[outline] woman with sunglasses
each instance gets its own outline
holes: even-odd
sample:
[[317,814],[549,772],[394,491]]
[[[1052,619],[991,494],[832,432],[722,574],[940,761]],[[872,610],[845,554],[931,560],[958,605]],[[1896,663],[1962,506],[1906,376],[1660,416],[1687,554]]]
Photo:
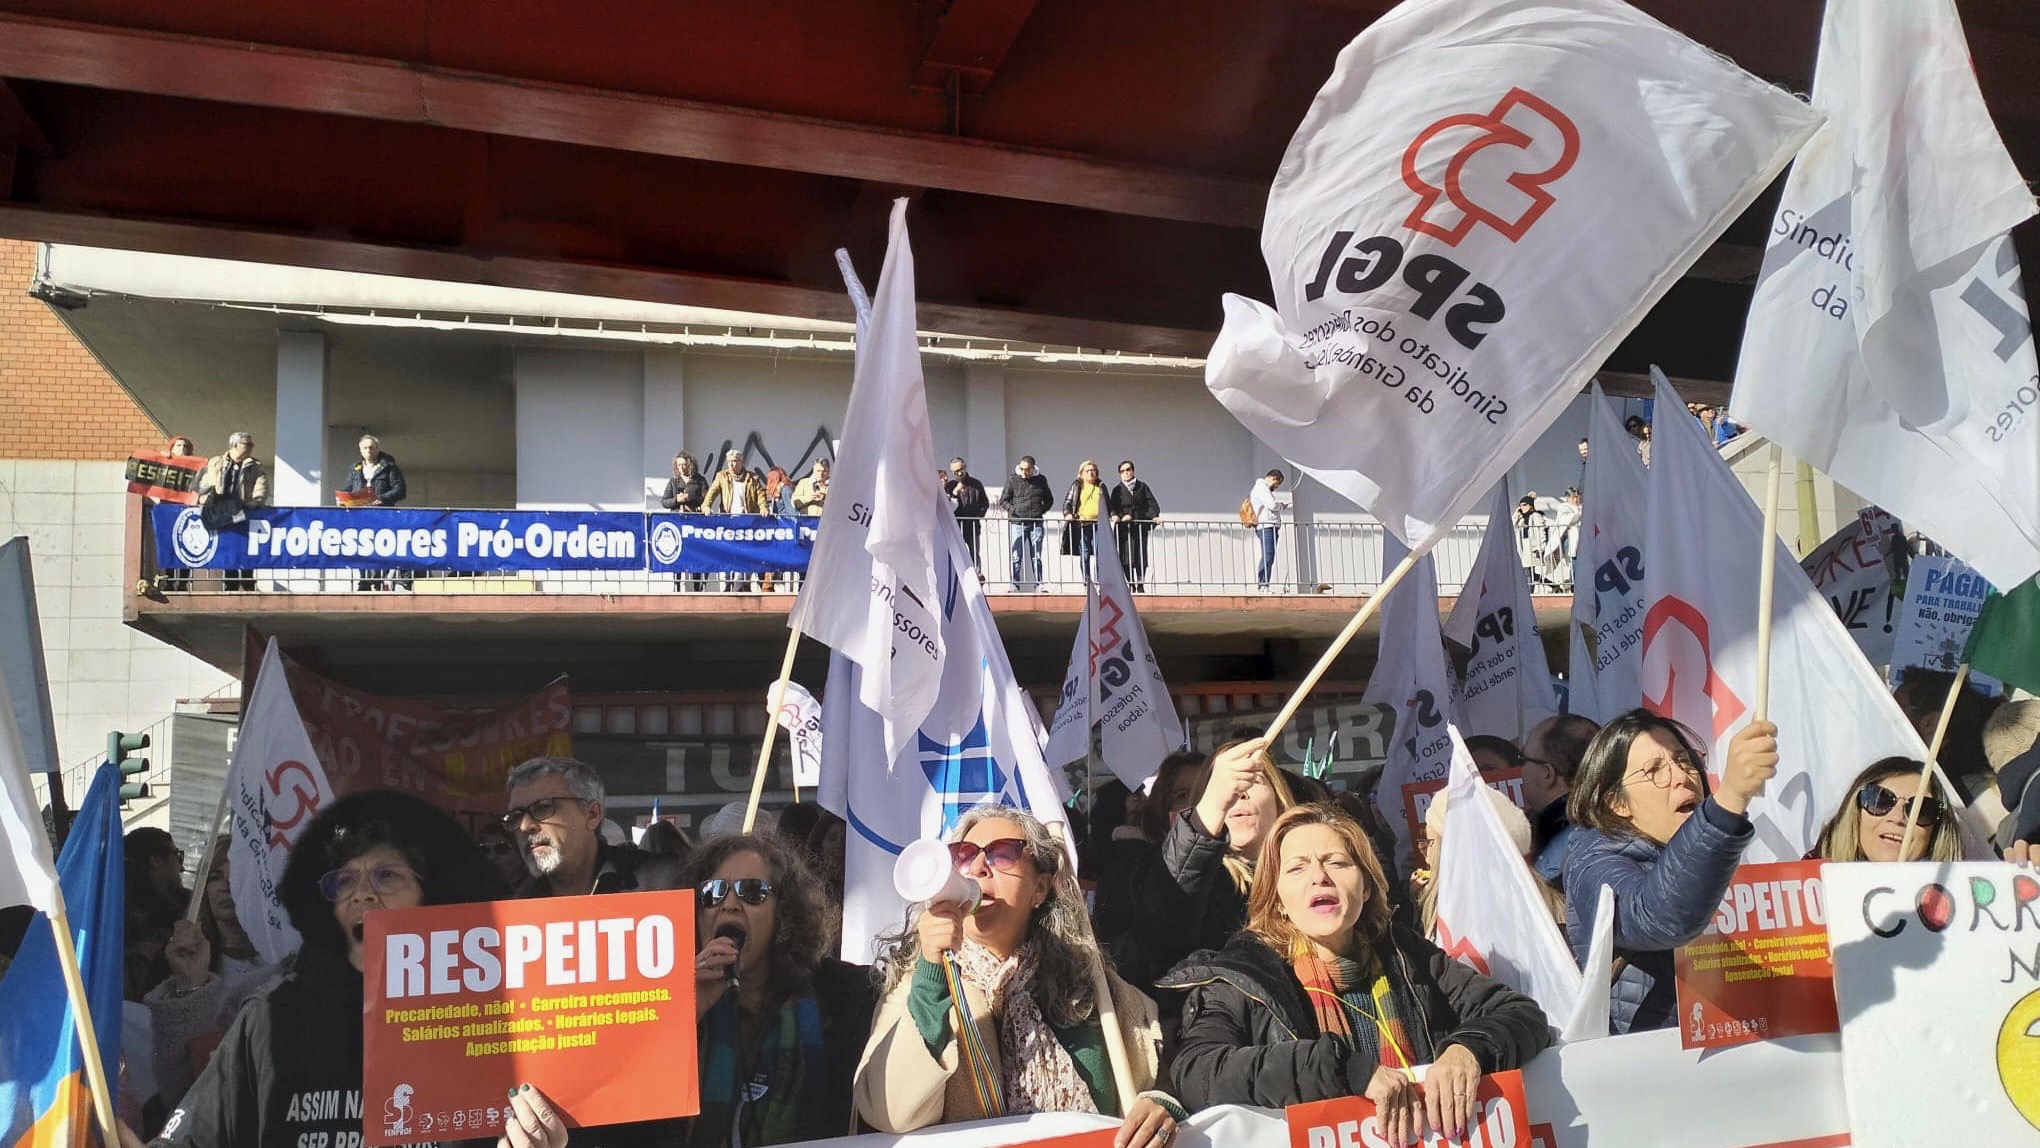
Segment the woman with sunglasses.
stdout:
[[745,1148],[843,1136],[851,1131],[851,1078],[873,1014],[873,988],[867,969],[823,956],[827,936],[821,884],[799,852],[771,835],[730,835],[712,840],[689,857],[684,879],[697,890],[696,979],[700,1113],[689,1121],[679,1143],[694,1148]]
[[[1896,756],[1879,760],[1863,770],[1849,787],[1850,798],[1825,825],[1810,857],[1834,862],[1957,861],[1962,859],[1960,835],[1946,802],[1938,777],[1931,779],[1928,797],[1919,797],[1919,783],[1923,762]],[[1900,856],[1907,820],[1915,802],[1920,808],[1912,841],[1904,856]]]
[[[1549,1025],[1536,1002],[1456,961],[1390,915],[1387,878],[1362,828],[1331,802],[1291,808],[1269,827],[1267,853],[1253,881],[1248,926],[1217,952],[1200,953],[1164,978],[1164,987],[1188,989],[1174,1070],[1185,1099],[1193,1108],[1227,1103],[1275,1107],[1361,1094],[1376,1103],[1390,1144],[1406,1144],[1429,1128],[1463,1139],[1481,1075],[1521,1067],[1550,1043]],[[1421,1096],[1410,1070],[1431,1065]]]
[[1615,895],[1614,944],[1620,969],[1611,992],[1610,1025],[1615,1034],[1669,1027],[1678,1021],[1672,951],[1699,936],[1713,916],[1754,833],[1746,809],[1778,769],[1777,727],[1767,722],[1752,722],[1732,738],[1718,786],[1711,786],[1694,734],[1678,723],[1638,708],[1607,723],[1590,743],[1574,779],[1567,812],[1576,830],[1565,861],[1566,929],[1575,958],[1583,964],[1592,940],[1600,889],[1609,886]]
[[[268,1148],[277,1144],[360,1144],[364,1112],[379,1112],[379,1105],[363,1102],[362,1090],[363,922],[368,911],[497,899],[505,890],[472,841],[453,817],[417,797],[390,791],[369,791],[333,801],[312,820],[290,853],[278,896],[303,940],[287,975],[241,1010],[213,1059],[167,1122],[156,1145],[213,1148]],[[524,1087],[512,1097],[510,1122],[498,1145],[513,1148],[561,1148],[567,1138],[565,1125],[540,1092]],[[301,1108],[296,1098],[328,1095],[342,1098],[340,1105]]]
[[[979,886],[977,906],[935,902],[922,907],[911,927],[886,939],[880,952],[886,992],[856,1074],[857,1111],[868,1124],[883,1132],[902,1133],[938,1124],[1039,1112],[1087,1112],[1122,1118],[1118,1148],[1162,1148],[1172,1140],[1184,1110],[1169,1095],[1154,1090],[1162,1038],[1151,999],[1107,973],[1138,1099],[1123,1112],[1109,1063],[1092,977],[1092,962],[1103,959],[1089,930],[1084,900],[1066,852],[1033,815],[1012,807],[981,805],[963,815],[951,840],[951,860]],[[960,1034],[952,983],[961,986],[971,1025]]]

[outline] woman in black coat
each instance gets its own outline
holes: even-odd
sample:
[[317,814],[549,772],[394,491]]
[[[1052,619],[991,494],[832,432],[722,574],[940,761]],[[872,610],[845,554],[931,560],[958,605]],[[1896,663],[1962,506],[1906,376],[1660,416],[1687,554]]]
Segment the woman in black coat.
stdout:
[[[1192,1109],[1227,1103],[1275,1107],[1360,1094],[1375,1102],[1390,1143],[1405,1144],[1430,1128],[1460,1139],[1476,1109],[1475,1090],[1482,1075],[1521,1067],[1552,1041],[1546,1018],[1535,1002],[1449,958],[1409,928],[1391,922],[1383,871],[1358,824],[1331,804],[1309,804],[1289,810],[1273,826],[1250,894],[1248,927],[1216,952],[1198,953],[1162,979],[1162,987],[1187,989],[1173,1074],[1180,1097]],[[1421,1097],[1409,1070],[1431,1064]]]
[[[660,499],[661,506],[666,510],[681,513],[699,513],[703,511],[708,487],[707,479],[703,476],[695,459],[690,453],[682,450],[674,457],[671,474]],[[677,590],[700,589],[705,579],[699,574],[676,574],[673,579]]]

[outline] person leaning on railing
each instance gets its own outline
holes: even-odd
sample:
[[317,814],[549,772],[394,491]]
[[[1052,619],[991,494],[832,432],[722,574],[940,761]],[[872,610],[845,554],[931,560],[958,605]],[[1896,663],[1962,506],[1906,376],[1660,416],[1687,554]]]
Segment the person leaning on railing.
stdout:
[[1008,518],[1011,531],[1011,580],[1015,591],[1033,592],[1041,582],[1045,516],[1053,505],[1053,496],[1046,478],[1038,472],[1033,456],[1022,456],[1000,495],[999,504]]
[[[215,532],[246,526],[246,510],[267,507],[269,495],[268,480],[261,462],[253,456],[254,440],[248,432],[235,432],[230,435],[225,453],[209,459],[196,489],[205,527]],[[253,590],[253,569],[229,569],[224,572],[224,588],[229,591]]]
[[[394,507],[407,497],[407,486],[403,472],[394,457],[383,450],[376,436],[364,434],[358,441],[359,460],[349,472],[342,493],[368,492],[369,498],[365,505],[376,507]],[[365,577],[356,584],[359,590],[410,588],[413,582],[399,570],[363,570]]]

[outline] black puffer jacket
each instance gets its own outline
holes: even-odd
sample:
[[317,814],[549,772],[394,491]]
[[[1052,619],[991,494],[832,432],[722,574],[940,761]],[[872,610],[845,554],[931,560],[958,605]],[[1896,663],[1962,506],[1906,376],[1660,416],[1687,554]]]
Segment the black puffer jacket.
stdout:
[[407,498],[407,487],[404,475],[395,458],[386,452],[380,452],[377,459],[378,469],[372,478],[365,476],[365,463],[357,461],[347,477],[343,490],[349,493],[370,489],[378,506],[395,506]]
[[[1188,989],[1172,1074],[1179,1098],[1193,1110],[1220,1104],[1278,1107],[1363,1093],[1380,1062],[1372,1057],[1356,1057],[1343,1037],[1321,1035],[1305,991],[1285,960],[1256,936],[1242,931],[1218,952],[1200,952],[1162,978],[1162,987]],[[1546,1019],[1535,1001],[1472,971],[1399,923],[1376,950],[1388,969],[1398,1011],[1403,1017],[1419,1063],[1432,1063],[1439,1052],[1455,1043],[1467,1047],[1485,1073],[1519,1068],[1552,1042]]]
[[316,816],[292,850],[278,895],[304,942],[284,979],[242,1009],[211,1061],[168,1120],[156,1145],[213,1148],[269,1148],[274,1145],[359,1143],[364,1119],[381,1119],[384,1097],[362,1097],[362,977],[347,960],[347,942],[331,906],[318,891],[318,880],[329,869],[328,850],[338,833],[380,822],[420,864],[426,905],[490,900],[502,895],[501,883],[475,844],[452,817],[418,798],[385,790],[343,797]]
[[1194,806],[1176,817],[1162,846],[1162,866],[1181,894],[1181,899],[1166,902],[1167,910],[1183,913],[1181,926],[1171,932],[1179,947],[1160,964],[1165,969],[1193,951],[1221,948],[1246,922],[1246,899],[1223,862],[1232,848],[1222,826],[1218,837],[1205,832],[1198,822]]

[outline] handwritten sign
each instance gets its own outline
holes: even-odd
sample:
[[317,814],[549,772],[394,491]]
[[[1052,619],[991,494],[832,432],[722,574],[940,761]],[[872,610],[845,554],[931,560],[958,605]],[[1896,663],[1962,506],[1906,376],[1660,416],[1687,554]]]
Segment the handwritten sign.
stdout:
[[695,899],[689,890],[372,911],[364,921],[364,1144],[373,1145],[497,1136],[510,1112],[504,1100],[510,1088],[526,1081],[546,1094],[573,1127],[693,1115],[699,1110],[693,975]]
[[[1426,1148],[1514,1148],[1531,1144],[1527,1107],[1521,1073],[1512,1071],[1482,1076],[1476,1093],[1476,1111],[1463,1139],[1455,1139],[1433,1130],[1419,1142]],[[1289,1106],[1285,1111],[1290,1148],[1391,1148],[1391,1142],[1380,1126],[1375,1105],[1364,1097],[1356,1096]]]
[[1740,866],[1711,922],[1702,936],[1674,953],[1682,1046],[1688,1049],[1721,1047],[1754,1041],[1837,1031],[1838,1021],[1818,860]]

